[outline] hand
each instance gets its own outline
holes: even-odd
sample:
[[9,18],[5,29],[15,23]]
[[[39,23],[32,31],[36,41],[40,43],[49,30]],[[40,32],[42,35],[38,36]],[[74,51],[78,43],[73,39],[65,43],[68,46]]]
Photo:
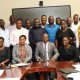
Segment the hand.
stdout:
[[36,61],[43,62],[44,60],[40,58]]
[[53,58],[51,58],[51,61],[54,62],[56,60]]

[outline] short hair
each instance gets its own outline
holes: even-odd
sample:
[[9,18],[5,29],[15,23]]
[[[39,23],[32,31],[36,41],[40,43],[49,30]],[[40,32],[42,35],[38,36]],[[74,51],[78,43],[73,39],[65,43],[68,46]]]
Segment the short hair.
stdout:
[[20,21],[23,22],[22,18],[18,18],[16,21],[16,22]]
[[29,20],[31,19],[27,19],[26,18],[25,23],[28,21],[32,22]]
[[10,15],[10,17],[8,18],[14,17],[15,19],[15,16],[14,15]]
[[67,21],[65,19],[61,19],[61,24],[63,20],[65,22]]
[[19,38],[19,39],[23,37],[26,39],[26,36],[25,35],[21,35]]
[[58,17],[55,19],[59,19],[62,20],[60,19],[62,18]]
[[1,37],[0,38],[1,39],[4,41],[4,39],[5,38]]
[[76,16],[80,17],[79,16],[78,14],[74,14],[73,17]]
[[42,38],[45,34],[48,35],[47,31],[46,33],[45,31],[42,35]]
[[42,15],[41,18],[44,16],[48,17],[46,15]]
[[65,36],[70,42],[70,37],[66,35],[64,35],[62,39],[62,41]]

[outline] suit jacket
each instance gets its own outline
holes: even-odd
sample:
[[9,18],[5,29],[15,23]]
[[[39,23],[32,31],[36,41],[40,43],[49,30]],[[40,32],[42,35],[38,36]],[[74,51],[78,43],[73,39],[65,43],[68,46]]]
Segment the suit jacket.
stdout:
[[[58,58],[59,54],[57,49],[54,44],[55,43],[48,42],[48,52],[49,60],[52,58],[55,60]],[[40,58],[44,60],[44,56],[45,52],[43,46],[43,42],[39,42],[36,44],[35,57],[37,60]]]

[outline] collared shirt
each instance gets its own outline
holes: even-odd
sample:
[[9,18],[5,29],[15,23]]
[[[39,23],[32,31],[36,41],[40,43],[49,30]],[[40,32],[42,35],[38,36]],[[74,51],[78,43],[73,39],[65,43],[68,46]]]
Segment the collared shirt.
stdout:
[[74,32],[76,39],[76,47],[79,48],[79,42],[78,33],[78,29],[80,25],[80,24],[79,22],[76,26],[73,22],[71,26],[72,27],[70,27],[73,32]]
[[55,25],[55,24],[52,26],[51,27],[48,23],[46,27],[46,32],[48,33],[49,39],[50,42],[54,42],[55,41],[55,37],[58,29],[60,28],[59,25]]
[[29,44],[28,35],[28,31],[22,27],[21,29],[17,29],[17,28],[11,31],[10,36],[10,42],[12,46],[13,44],[13,46],[19,43],[19,38],[21,35],[25,35],[27,39],[26,38],[26,43]]
[[0,28],[0,37],[3,37],[4,39],[4,45],[5,47],[9,47],[10,45],[10,41],[9,34],[9,30],[5,28],[5,30],[4,30]]
[[12,25],[8,25],[7,28],[9,29],[9,33],[10,32],[14,29],[16,28],[16,24]]
[[41,24],[41,28],[45,28],[47,25],[48,24],[44,25]]
[[45,52],[45,55],[44,55],[47,60],[49,60],[48,49],[48,41],[47,43],[43,43],[43,48]]

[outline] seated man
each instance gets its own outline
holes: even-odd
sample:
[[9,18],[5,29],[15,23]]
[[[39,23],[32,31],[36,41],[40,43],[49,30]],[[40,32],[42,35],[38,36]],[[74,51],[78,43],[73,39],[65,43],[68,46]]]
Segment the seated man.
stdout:
[[25,35],[21,35],[19,38],[19,44],[18,44],[14,46],[12,55],[13,57],[13,62],[16,63],[20,63],[25,62],[26,63],[31,60],[32,56],[32,50],[30,46],[25,43],[26,39],[26,36]]
[[54,61],[58,58],[59,54],[57,49],[54,44],[54,43],[48,41],[48,34],[47,33],[43,33],[42,37],[42,41],[37,43],[35,52],[35,56],[37,60],[39,60],[44,61],[45,59],[46,57],[46,59],[52,61],[50,60]]
[[[59,55],[57,48],[55,47],[54,43],[52,43],[48,41],[48,34],[47,33],[43,33],[43,35],[42,35],[42,41],[37,43],[37,45],[36,45],[35,56],[38,61],[54,61],[57,60],[58,57]],[[49,73],[45,73],[46,76],[45,76],[45,80],[51,79],[50,80],[53,80],[53,73],[50,73],[50,76],[48,76]],[[50,78],[49,77],[50,77]]]
[[0,37],[0,68],[5,67],[7,65],[8,65],[10,58],[9,54],[10,55],[9,53],[9,49],[7,47],[3,46],[4,42],[4,38],[2,37]]

